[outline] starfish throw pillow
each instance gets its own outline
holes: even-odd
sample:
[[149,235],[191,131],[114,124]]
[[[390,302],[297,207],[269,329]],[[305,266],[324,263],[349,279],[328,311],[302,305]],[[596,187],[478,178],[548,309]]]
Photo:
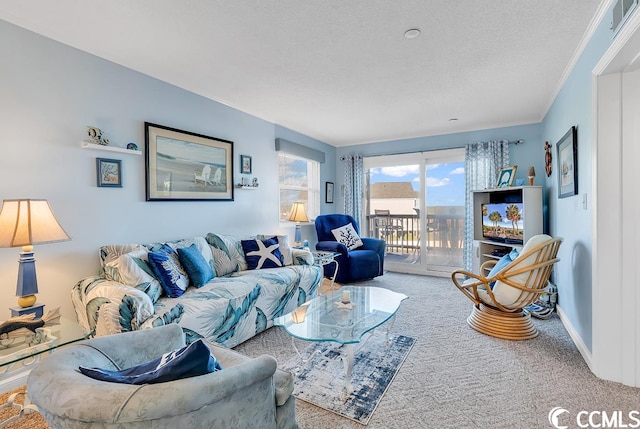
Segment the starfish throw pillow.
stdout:
[[282,254],[279,249],[279,244],[276,237],[264,240],[241,240],[241,242],[249,270],[280,267],[283,266],[284,259]]

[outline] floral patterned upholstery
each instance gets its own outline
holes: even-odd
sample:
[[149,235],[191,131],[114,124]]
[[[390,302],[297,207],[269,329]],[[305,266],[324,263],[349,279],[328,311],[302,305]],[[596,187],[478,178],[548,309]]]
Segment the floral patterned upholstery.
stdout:
[[[281,267],[248,271],[239,237],[210,233],[205,237],[197,237],[165,243],[174,248],[196,245],[205,259],[214,269],[216,276],[199,289],[191,286],[180,297],[172,298],[166,296],[145,259],[145,253],[160,248],[164,243],[111,245],[100,248],[101,275],[86,278],[78,282],[72,290],[72,300],[79,323],[86,329],[100,336],[176,323],[182,328],[189,343],[202,337],[230,348],[273,326],[273,319],[289,312],[316,295],[322,276],[321,268],[313,266],[312,253],[299,249],[290,249],[292,264]],[[118,262],[124,257],[129,258],[126,264]]]

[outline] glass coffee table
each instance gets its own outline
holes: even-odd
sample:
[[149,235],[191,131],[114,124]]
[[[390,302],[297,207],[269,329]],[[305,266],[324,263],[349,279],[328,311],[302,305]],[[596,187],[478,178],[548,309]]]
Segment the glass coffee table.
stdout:
[[[36,329],[36,333],[30,336],[16,340],[0,338],[0,380],[7,379],[15,376],[21,372],[26,371],[39,362],[41,358],[52,352],[59,347],[86,339],[90,335],[77,323],[69,319],[61,318],[59,324],[49,326]],[[38,410],[25,396],[24,405],[15,403],[14,399],[19,394],[15,393],[8,398],[8,402],[0,405],[0,409],[7,408],[17,409],[19,413],[5,420],[0,422],[0,429],[32,411]]]
[[327,294],[318,296],[305,303],[289,314],[274,319],[274,325],[283,327],[290,336],[303,340],[317,342],[335,342],[341,345],[341,357],[344,365],[347,393],[350,394],[353,390],[351,379],[354,361],[354,355],[353,344],[360,343],[364,335],[384,324],[387,328],[387,338],[391,329],[397,311],[402,301],[409,297],[405,295],[382,288],[361,286],[346,286]]

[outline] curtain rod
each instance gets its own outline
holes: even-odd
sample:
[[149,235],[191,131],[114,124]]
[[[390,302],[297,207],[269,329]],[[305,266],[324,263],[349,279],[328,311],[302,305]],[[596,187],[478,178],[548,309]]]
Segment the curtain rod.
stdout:
[[[427,152],[432,152],[432,151],[418,150],[420,151],[397,152],[384,154],[374,155],[367,155],[366,158],[374,157],[378,157],[398,155],[414,154],[418,153],[423,154]],[[525,143],[525,139],[518,139],[516,140],[507,140],[508,144],[512,144],[516,145]],[[433,151],[456,149],[463,149],[466,147],[464,146],[460,147],[455,147],[443,149],[434,149]],[[340,158],[341,161],[344,161],[346,155],[342,155]],[[352,155],[357,155],[355,154],[349,154]],[[359,155],[362,156],[364,155]]]

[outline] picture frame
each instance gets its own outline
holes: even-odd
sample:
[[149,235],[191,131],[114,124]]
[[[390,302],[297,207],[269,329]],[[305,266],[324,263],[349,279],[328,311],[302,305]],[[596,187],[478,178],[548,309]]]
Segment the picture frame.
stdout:
[[252,172],[252,157],[247,155],[240,155],[240,159],[241,173],[244,174],[251,174]]
[[557,143],[557,160],[558,182],[558,198],[564,198],[577,195],[578,191],[577,136],[577,130],[574,125],[567,132]]
[[517,165],[511,166],[503,167],[499,170],[496,188],[511,187],[514,181],[517,169]]
[[145,122],[145,167],[146,201],[169,201],[173,200],[188,201],[204,200],[213,201],[234,201],[233,170],[233,142],[200,134]]
[[332,182],[326,182],[325,185],[325,203],[332,204],[334,203],[334,183]]
[[115,187],[122,188],[122,160],[102,158],[96,158],[97,186],[100,187]]

